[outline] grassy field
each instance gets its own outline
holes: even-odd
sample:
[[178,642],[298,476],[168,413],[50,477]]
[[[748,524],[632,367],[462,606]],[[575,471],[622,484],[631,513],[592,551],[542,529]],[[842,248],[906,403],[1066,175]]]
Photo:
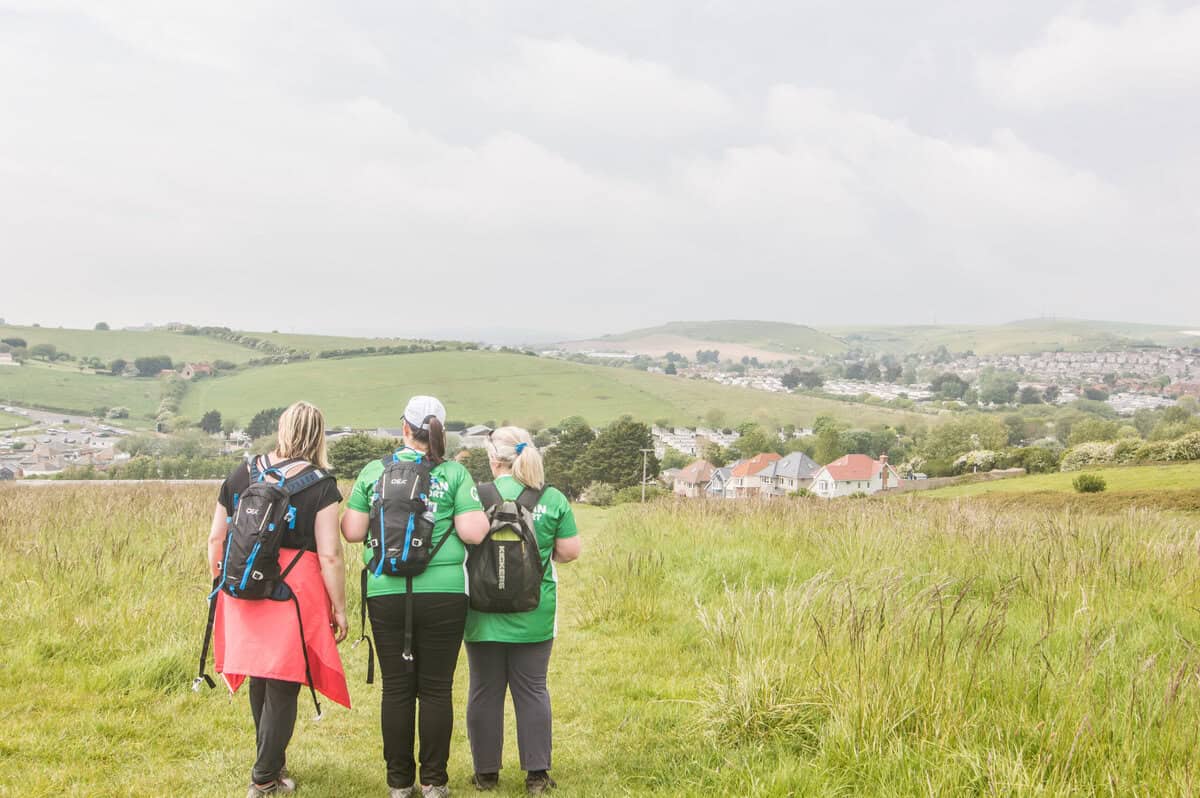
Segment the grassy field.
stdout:
[[[560,571],[560,632],[550,670],[555,710],[555,772],[561,795],[764,796],[1157,796],[1194,794],[1199,776],[1200,660],[1195,518],[1131,510],[1109,516],[989,511],[966,500],[940,503],[906,499],[669,505],[580,512],[585,557]],[[0,752],[0,796],[241,796],[253,755],[253,732],[246,697],[189,691],[204,620],[204,537],[215,488],[127,484],[41,488],[0,486]],[[364,685],[364,651],[344,648],[355,709],[330,708],[319,724],[304,703],[288,762],[307,796],[383,795],[377,687]],[[460,661],[450,774],[453,791],[469,795],[469,752],[463,728],[465,660]],[[510,713],[501,795],[522,795]]]
[[175,361],[211,361],[221,359],[237,362],[244,362],[259,354],[248,348],[235,344],[199,335],[187,335],[164,331],[102,331],[20,326],[0,326],[0,338],[18,337],[24,339],[30,347],[39,344],[52,344],[61,352],[66,352],[76,358],[95,356],[106,363],[118,357],[131,362],[141,356],[169,355]]
[[29,419],[23,416],[0,411],[0,430],[7,430],[15,428],[28,426],[32,423]]
[[[1118,467],[1086,470],[1103,476],[1107,484],[1107,490],[1121,492],[1140,492],[1172,490],[1187,490],[1200,488],[1200,463],[1193,462],[1180,464]],[[988,494],[1017,494],[1037,492],[1073,492],[1072,481],[1078,473],[1051,473],[1012,478],[989,482],[959,485],[922,492],[922,496],[941,498],[955,498]]]
[[581,415],[598,425],[626,413],[647,421],[665,417],[678,424],[699,424],[710,409],[722,408],[729,423],[752,418],[773,419],[783,423],[811,423],[818,414],[831,414],[855,423],[925,423],[932,417],[822,399],[775,394],[623,369],[587,366],[556,360],[503,353],[470,351],[305,362],[255,369],[193,384],[184,402],[183,415],[194,419],[207,410],[219,409],[225,417],[246,421],[260,409],[305,398],[321,406],[332,425],[396,425],[406,398],[415,393],[432,393],[446,402],[450,419],[477,423],[489,420],[549,424],[571,415]]
[[822,328],[825,332],[853,346],[872,351],[897,353],[926,352],[943,345],[953,352],[973,351],[979,354],[1032,353],[1062,349],[1069,351],[1105,350],[1147,341],[1166,346],[1196,346],[1200,338],[1183,334],[1183,330],[1198,328],[1097,321],[1058,319],[1035,319],[998,325],[970,326],[966,325],[856,326]]
[[24,405],[87,413],[100,406],[129,408],[131,415],[142,418],[152,418],[157,409],[161,396],[160,385],[156,380],[115,377],[106,375],[83,374],[74,370],[43,367],[32,363],[16,368],[0,368],[0,404]]

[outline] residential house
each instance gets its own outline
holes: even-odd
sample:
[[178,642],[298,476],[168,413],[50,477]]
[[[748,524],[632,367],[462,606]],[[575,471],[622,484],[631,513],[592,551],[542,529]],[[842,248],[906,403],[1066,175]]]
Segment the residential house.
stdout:
[[459,441],[461,446],[466,449],[481,448],[486,445],[489,437],[494,430],[486,425],[475,425],[465,429],[459,433]]
[[732,490],[729,485],[732,475],[732,470],[734,466],[738,465],[741,461],[736,462],[724,467],[714,469],[712,476],[708,485],[705,490],[705,495],[710,498],[733,498]]
[[0,352],[0,366],[19,366],[20,364],[16,361],[15,361],[10,352]]
[[772,452],[759,454],[742,461],[731,470],[731,477],[728,484],[727,490],[732,490],[733,496],[737,498],[742,498],[758,496],[762,487],[761,474],[773,463],[781,459],[779,454]]
[[23,477],[23,470],[18,466],[7,466],[0,466],[0,481],[7,481],[17,479]]
[[803,489],[811,489],[814,476],[822,467],[804,452],[793,452],[770,464],[759,476],[762,485],[761,491],[764,496],[783,496],[795,493]]
[[821,468],[813,477],[812,490],[815,494],[824,498],[832,498],[859,493],[873,494],[882,491],[895,490],[901,488],[901,477],[894,467],[889,464],[885,454],[878,461],[865,454],[849,454]]
[[669,468],[661,471],[658,476],[658,481],[669,490],[673,490],[677,478],[682,469],[676,468]]
[[187,363],[179,373],[186,380],[191,380],[198,376],[212,376],[214,373],[214,368],[208,363]]
[[676,476],[674,482],[674,492],[678,495],[690,498],[696,498],[705,496],[714,474],[717,469],[705,460],[698,460],[683,468]]

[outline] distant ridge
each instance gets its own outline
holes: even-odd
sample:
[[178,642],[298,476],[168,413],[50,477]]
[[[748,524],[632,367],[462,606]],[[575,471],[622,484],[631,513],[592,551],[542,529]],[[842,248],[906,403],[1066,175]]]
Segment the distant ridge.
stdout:
[[713,321],[673,321],[662,325],[603,336],[599,338],[563,344],[566,348],[576,351],[591,349],[618,348],[628,352],[659,356],[672,349],[691,358],[697,349],[717,348],[726,357],[752,356],[767,360],[835,354],[845,351],[848,347],[835,337],[808,326],[783,322],[743,320],[717,320]]

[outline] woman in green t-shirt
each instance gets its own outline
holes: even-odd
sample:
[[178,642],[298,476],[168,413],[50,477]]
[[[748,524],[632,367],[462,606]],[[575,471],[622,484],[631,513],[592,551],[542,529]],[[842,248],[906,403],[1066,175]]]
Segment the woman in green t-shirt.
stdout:
[[[409,798],[416,794],[417,767],[413,755],[417,705],[419,701],[420,794],[429,798],[443,798],[449,794],[447,767],[453,720],[452,691],[454,674],[463,638],[467,601],[464,567],[465,544],[480,543],[489,528],[470,473],[460,463],[445,460],[445,407],[435,397],[414,396],[405,408],[403,430],[404,447],[394,453],[395,459],[432,462],[427,506],[435,518],[430,546],[437,552],[423,572],[412,578],[412,658],[405,659],[406,578],[369,574],[366,603],[382,675],[381,722],[390,798]],[[341,522],[342,534],[348,542],[362,542],[367,535],[376,482],[385,469],[381,460],[367,464],[357,477]],[[370,551],[364,547],[363,562],[371,560]]]
[[515,500],[527,486],[541,493],[533,515],[540,554],[546,566],[538,608],[523,613],[487,613],[469,609],[465,635],[470,672],[467,723],[475,770],[474,785],[482,791],[497,787],[502,756],[503,714],[506,690],[511,690],[515,712],[521,769],[526,771],[526,790],[531,794],[540,794],[556,785],[549,775],[552,743],[550,697],[547,686],[548,665],[556,631],[557,564],[577,559],[581,547],[573,512],[567,499],[559,490],[545,485],[542,459],[527,430],[506,426],[492,432],[487,445],[495,487],[503,500]]

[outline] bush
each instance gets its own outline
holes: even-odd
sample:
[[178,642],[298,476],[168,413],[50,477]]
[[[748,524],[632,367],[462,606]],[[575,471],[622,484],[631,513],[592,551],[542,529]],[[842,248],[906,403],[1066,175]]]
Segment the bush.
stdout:
[[1103,492],[1106,488],[1106,481],[1102,475],[1091,473],[1083,473],[1076,476],[1072,483],[1074,490],[1079,493],[1096,493]]
[[[615,493],[612,504],[640,503],[642,497],[642,487],[636,485],[620,489]],[[661,487],[647,485],[645,492],[645,497],[647,502],[656,500],[672,494]]]
[[609,506],[614,503],[616,492],[615,488],[611,484],[600,482],[593,482],[584,491],[581,499],[586,503],[598,506]]
[[129,417],[129,408],[119,406],[109,409],[105,415],[107,419],[125,419]]
[[1086,442],[1073,447],[1064,454],[1061,464],[1062,472],[1078,471],[1093,465],[1109,465],[1114,463],[1114,443],[1092,442]]

